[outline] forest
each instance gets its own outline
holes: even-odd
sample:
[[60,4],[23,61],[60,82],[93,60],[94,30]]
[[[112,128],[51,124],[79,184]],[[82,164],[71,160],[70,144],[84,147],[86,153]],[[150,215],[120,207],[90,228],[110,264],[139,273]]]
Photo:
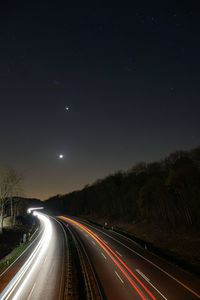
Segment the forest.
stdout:
[[170,228],[182,227],[183,228],[200,227],[200,147],[187,151],[177,151],[169,155],[165,158],[159,161],[149,163],[141,162],[133,166],[130,170],[117,172],[97,181],[90,185],[85,186],[82,190],[76,191],[63,195],[57,195],[45,201],[47,209],[55,213],[77,216],[88,216],[107,219],[110,221],[117,221],[121,223],[136,223],[144,220],[151,223],[160,224]]

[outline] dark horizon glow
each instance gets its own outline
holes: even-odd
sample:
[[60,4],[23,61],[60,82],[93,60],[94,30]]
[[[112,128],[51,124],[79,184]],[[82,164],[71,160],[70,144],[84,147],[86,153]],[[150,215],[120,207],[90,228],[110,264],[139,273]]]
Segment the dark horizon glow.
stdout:
[[24,196],[45,199],[56,194],[64,194],[83,187],[113,172],[130,169],[137,162],[158,160],[172,152],[180,149],[187,150],[200,145],[200,100],[199,74],[200,64],[200,41],[199,37],[200,21],[200,11],[190,3],[183,2],[179,4],[169,1],[164,2],[156,1],[136,1],[132,4],[119,6],[97,1],[87,5],[79,1],[75,4],[68,4],[64,1],[42,1],[38,4],[33,1],[16,3],[12,0],[2,5],[0,16],[1,31],[0,36],[1,53],[0,60],[0,135],[1,139],[0,156],[0,165],[9,164],[24,174]]

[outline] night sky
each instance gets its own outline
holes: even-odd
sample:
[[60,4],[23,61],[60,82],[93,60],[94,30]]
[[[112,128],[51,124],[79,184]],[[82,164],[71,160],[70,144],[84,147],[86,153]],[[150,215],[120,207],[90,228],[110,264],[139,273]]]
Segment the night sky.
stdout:
[[[11,165],[24,174],[24,196],[45,199],[56,194],[61,194],[82,188],[87,184],[116,171],[129,169],[137,162],[158,160],[171,152],[181,149],[185,150],[198,146],[200,139],[200,22],[200,11],[189,1],[134,1],[130,2],[92,1],[39,1],[7,1],[1,5],[0,16],[0,165]],[[58,158],[61,153],[64,158]]]

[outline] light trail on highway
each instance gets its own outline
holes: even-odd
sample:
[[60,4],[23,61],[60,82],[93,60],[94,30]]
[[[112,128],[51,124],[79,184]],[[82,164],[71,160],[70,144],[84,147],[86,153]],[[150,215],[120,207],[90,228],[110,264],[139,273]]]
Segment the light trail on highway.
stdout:
[[[145,291],[151,299],[156,300],[156,298],[149,290],[133,272],[115,252],[100,238],[93,232],[80,223],[76,221],[66,217],[62,216],[59,217],[67,221],[71,222],[79,227],[89,234],[99,245],[107,254],[122,273],[129,282],[136,292],[137,292],[141,299],[145,300],[147,299],[146,297],[141,290],[145,290]],[[129,274],[137,281],[137,284],[133,281]],[[118,272],[117,275],[119,277]],[[137,285],[138,283],[139,287]]]
[[4,300],[11,299],[16,300],[21,298],[22,291],[25,290],[31,277],[37,269],[39,269],[42,261],[46,254],[52,238],[52,225],[50,219],[46,216],[41,213],[37,212],[34,212],[34,215],[37,216],[40,221],[43,225],[44,226],[44,230],[41,238],[39,242],[29,257],[21,268],[7,286],[2,292],[0,296],[0,299]]
[[200,298],[199,283],[199,279],[193,275],[164,260],[160,257],[156,256],[133,241],[129,238],[112,230],[108,230],[92,224],[86,220],[75,217],[63,216],[59,218],[66,222],[68,227],[77,234],[78,239],[82,242],[94,268],[106,298],[110,300],[120,299],[125,300],[133,299],[166,300],[175,300],[179,299],[184,300],[194,300]]

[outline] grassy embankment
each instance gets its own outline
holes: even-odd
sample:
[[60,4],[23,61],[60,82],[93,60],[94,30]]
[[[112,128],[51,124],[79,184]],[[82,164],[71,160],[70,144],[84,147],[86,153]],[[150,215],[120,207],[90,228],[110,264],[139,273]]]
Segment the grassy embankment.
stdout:
[[[25,226],[21,226],[16,229],[12,230],[6,230],[0,237],[0,251],[1,255],[0,264],[0,274],[10,265],[14,262],[27,247],[31,242],[33,238],[37,233],[38,231],[39,225],[35,225],[31,227],[32,228]],[[22,238],[24,233],[26,233],[28,238],[27,238],[27,242],[23,243],[23,238]]]

